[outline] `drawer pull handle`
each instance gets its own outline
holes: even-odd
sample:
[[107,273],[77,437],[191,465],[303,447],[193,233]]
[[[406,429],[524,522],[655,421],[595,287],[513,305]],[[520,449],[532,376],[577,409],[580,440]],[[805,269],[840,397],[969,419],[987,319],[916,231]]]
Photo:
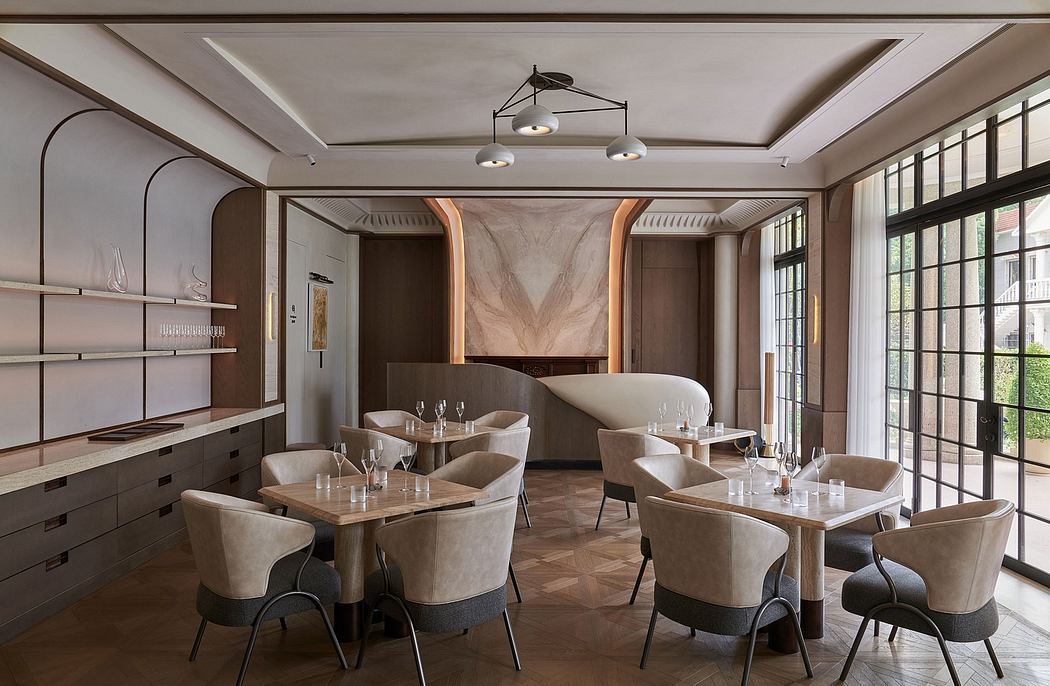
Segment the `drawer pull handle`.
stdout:
[[229,459],[234,459],[238,457],[239,455],[239,449],[235,449],[229,453]]
[[173,509],[173,505],[171,503],[160,508],[158,512],[160,518],[168,515],[172,513]]
[[64,513],[49,519],[44,522],[44,531],[46,532],[56,528],[58,528],[67,524],[67,514]]
[[67,477],[60,477],[60,478],[44,482],[44,491],[46,492],[58,489],[67,486]]
[[229,482],[231,485],[237,483],[240,479],[240,474],[235,474],[229,478]]
[[172,482],[172,474],[170,474],[159,478],[158,481],[157,486],[160,487],[166,486]]
[[63,552],[45,561],[45,571],[48,572],[53,570],[67,563],[69,555],[68,552]]
[[235,434],[240,432],[240,426],[235,426],[237,427],[234,427],[229,430],[231,434]]
[[170,446],[168,447],[162,448],[158,451],[160,456],[164,456],[172,453],[174,449]]

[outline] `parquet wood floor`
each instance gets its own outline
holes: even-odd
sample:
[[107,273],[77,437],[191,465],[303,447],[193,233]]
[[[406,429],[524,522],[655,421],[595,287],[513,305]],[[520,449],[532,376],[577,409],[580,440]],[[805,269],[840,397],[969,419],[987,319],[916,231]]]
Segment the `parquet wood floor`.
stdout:
[[[627,521],[622,504],[609,502],[599,532],[592,529],[602,495],[599,471],[529,472],[527,478],[534,529],[526,529],[519,516],[513,559],[525,603],[509,605],[524,671],[515,673],[501,622],[496,620],[467,634],[420,635],[428,683],[437,686],[468,684],[559,684],[571,686],[685,684],[724,686],[739,683],[746,639],[706,635],[690,638],[688,629],[661,618],[646,671],[637,669],[651,607],[652,571],[648,571],[636,605],[626,605],[641,559],[636,518]],[[153,684],[162,685],[234,684],[248,630],[209,626],[197,663],[186,661],[198,620],[193,608],[197,576],[188,543],[183,543],[0,647],[0,683],[47,686],[74,684]],[[261,633],[248,677],[249,684],[310,684],[387,685],[416,683],[409,643],[374,634],[363,670],[340,671],[316,613],[291,617],[287,633],[274,621]],[[981,644],[951,647],[962,679],[969,686],[1050,684],[1050,636],[1003,607],[1001,628],[993,640],[1008,678],[997,680]],[[808,642],[816,677],[806,680],[799,656],[777,654],[759,644],[751,684],[834,684],[859,621],[841,610],[837,593],[846,574],[829,571],[826,637]],[[852,685],[904,686],[951,683],[934,640],[904,631],[892,645],[883,638],[866,637],[848,684]],[[357,643],[343,646],[353,664]]]

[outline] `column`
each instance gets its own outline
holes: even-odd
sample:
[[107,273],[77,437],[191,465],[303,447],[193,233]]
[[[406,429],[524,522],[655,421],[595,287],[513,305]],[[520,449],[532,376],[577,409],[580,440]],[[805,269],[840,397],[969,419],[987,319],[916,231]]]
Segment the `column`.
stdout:
[[722,421],[728,426],[736,426],[737,384],[737,340],[739,239],[737,235],[719,235],[714,238],[714,311],[713,322],[714,380],[711,392],[714,409],[712,421]]

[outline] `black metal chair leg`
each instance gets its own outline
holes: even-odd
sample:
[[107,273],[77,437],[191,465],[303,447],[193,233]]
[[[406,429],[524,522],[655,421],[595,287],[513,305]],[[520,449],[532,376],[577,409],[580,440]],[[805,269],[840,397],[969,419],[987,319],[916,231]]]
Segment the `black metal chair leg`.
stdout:
[[878,620],[874,620],[873,636],[877,636],[876,637],[880,635],[880,621]]
[[[366,648],[371,628],[371,622],[365,621],[361,639],[359,646],[358,655],[355,664],[355,669],[361,669]],[[362,616],[366,618],[371,617],[372,609],[364,602]]]
[[342,669],[348,670],[349,666],[331,621],[324,607],[316,597],[312,596],[310,597],[321,616],[330,640],[335,651],[339,662]]
[[424,674],[420,651],[413,620],[407,608],[401,600],[395,596],[386,596],[393,600],[399,607],[404,617],[409,629],[409,637],[411,642],[415,663],[419,686],[426,686],[426,682]]
[[697,632],[695,628],[690,628],[690,637],[695,638],[697,634]]
[[197,655],[207,624],[207,619],[202,618],[193,644],[189,658],[189,661],[192,662],[196,660]]
[[238,677],[236,682],[236,686],[242,686],[244,681],[257,638],[262,621],[260,616],[252,625],[252,630],[250,636],[242,661]]
[[866,630],[870,617],[865,617],[863,620],[852,645],[851,649],[839,678],[840,681],[845,681],[851,668]]
[[984,641],[985,646],[995,669],[998,678],[1000,679],[1004,678],[1004,673],[998,660],[990,640],[986,638]]
[[523,495],[519,495],[519,499],[523,512],[527,528],[532,528],[531,519],[528,510],[528,502],[524,499]]
[[961,686],[961,682],[958,675],[952,658],[950,654],[946,643],[938,630],[937,640],[948,668],[951,679],[954,686]]
[[639,572],[629,602],[629,606],[634,604],[642,581],[649,557],[644,555]]
[[281,627],[283,631],[287,631],[288,630],[288,626],[285,617],[280,617],[279,619]]
[[791,619],[806,671],[809,678],[813,678],[814,675],[810,659],[803,635],[798,616],[794,610],[786,600],[781,599],[781,602],[787,607],[789,615]]
[[516,597],[518,604],[522,603],[522,598],[516,579],[512,564],[509,564],[509,575]]
[[657,609],[654,604],[652,612],[647,634],[639,667],[640,669],[644,669],[646,665],[650,650],[658,613]]
[[527,494],[527,490],[524,485],[524,478],[522,481],[522,490],[521,494],[524,502],[527,506],[530,502]]
[[603,511],[607,496],[603,495],[601,503],[594,530],[597,531],[599,527]]
[[898,626],[894,625],[891,629],[888,639],[889,642],[893,642],[898,632]]
[[630,503],[625,501],[626,511],[628,520],[631,519],[630,504]]
[[516,645],[508,612],[504,608],[502,615],[508,638],[516,670],[521,671],[522,669],[519,656]]
[[462,631],[461,635],[465,636],[466,635],[469,633],[469,628],[464,628]]
[[769,601],[765,601],[761,606],[754,617],[749,635],[748,647],[745,658],[741,682],[741,686],[747,686],[752,665],[754,652],[760,621],[762,615],[769,605]]

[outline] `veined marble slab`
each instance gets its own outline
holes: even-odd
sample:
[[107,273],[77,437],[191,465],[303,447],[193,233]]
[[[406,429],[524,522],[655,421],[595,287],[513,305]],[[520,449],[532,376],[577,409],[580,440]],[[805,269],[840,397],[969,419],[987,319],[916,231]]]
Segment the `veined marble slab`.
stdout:
[[252,422],[284,412],[284,403],[258,409],[232,408],[213,408],[150,421],[180,422],[185,425],[182,429],[117,444],[91,442],[85,437],[64,440],[0,453],[0,495],[101,466]]
[[466,284],[465,295],[465,351],[467,355],[528,356],[603,356],[608,353],[609,255],[613,215],[620,203],[618,199],[456,198],[463,222]]

